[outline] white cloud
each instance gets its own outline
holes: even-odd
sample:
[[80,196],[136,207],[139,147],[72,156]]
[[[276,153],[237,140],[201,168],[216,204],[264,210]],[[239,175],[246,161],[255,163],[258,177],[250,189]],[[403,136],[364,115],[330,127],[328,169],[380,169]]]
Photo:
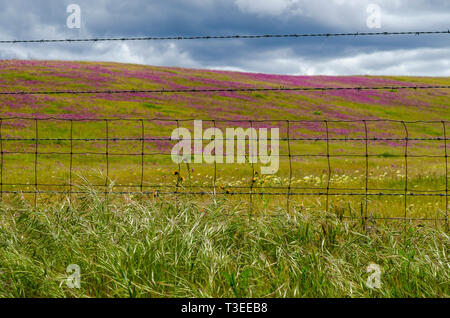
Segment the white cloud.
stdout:
[[75,48],[63,48],[57,45],[47,46],[43,46],[38,49],[24,45],[20,46],[16,46],[0,47],[0,58],[7,59],[36,59],[43,60],[47,59],[62,60],[102,61],[168,66],[193,67],[199,67],[200,63],[194,60],[190,55],[188,51],[184,50],[174,43],[162,43],[151,45],[145,42],[141,43],[133,42],[99,42],[94,44],[90,44],[92,48],[86,48],[81,44]]
[[447,56],[450,56],[450,47],[445,48],[425,48],[409,50],[398,50],[361,54],[351,57],[345,57],[333,59],[315,64],[313,68],[315,74],[346,75],[362,74],[373,75],[399,75],[426,76],[431,74],[434,76],[450,76],[450,61]]
[[287,9],[296,5],[299,0],[265,0],[261,1],[249,0],[235,0],[235,3],[240,10],[244,12],[257,14],[262,15],[277,15],[284,14]]
[[442,8],[439,11],[439,2],[434,8],[430,8],[430,2],[421,0],[319,0],[265,0],[261,1],[249,0],[235,0],[235,4],[242,12],[264,16],[278,16],[281,18],[298,17],[296,18],[306,17],[324,26],[356,30],[360,31],[367,28],[366,21],[369,15],[367,11],[368,6],[372,4],[376,4],[380,6],[381,10],[382,26],[385,29],[400,30],[415,29],[419,30],[433,28],[447,28],[450,20],[450,9],[449,4],[445,5],[448,9]]
[[236,61],[236,67],[229,67],[208,65],[208,67],[226,70],[245,71],[280,74],[301,75],[378,75],[442,76],[443,77],[450,76],[450,61],[447,56],[450,56],[450,47],[436,49],[432,48],[427,48],[408,50],[396,50],[357,54],[350,57],[340,57],[324,59],[319,57],[315,58],[296,57],[290,49],[281,49],[274,52],[263,52],[257,55],[252,56],[252,59],[243,58],[239,61]]

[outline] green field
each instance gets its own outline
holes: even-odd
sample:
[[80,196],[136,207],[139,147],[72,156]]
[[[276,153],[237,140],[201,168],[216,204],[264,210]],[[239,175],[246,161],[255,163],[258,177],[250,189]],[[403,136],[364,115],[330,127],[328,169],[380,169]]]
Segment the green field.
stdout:
[[[359,297],[449,297],[447,205],[449,141],[450,100],[448,88],[427,90],[238,92],[27,95],[3,95],[0,99],[0,162],[2,198],[0,224],[0,296],[95,296],[278,297]],[[168,89],[254,87],[328,87],[450,85],[450,78],[286,76],[132,65],[128,64],[13,60],[0,62],[0,91]],[[280,132],[280,166],[275,175],[260,175],[261,164],[174,164],[169,154],[176,141],[167,140],[178,126],[193,130],[193,119],[202,119],[205,128],[278,128]],[[78,263],[85,274],[81,290],[59,287],[67,266]],[[385,270],[382,289],[375,291],[364,286],[368,263],[380,264]],[[416,219],[398,222],[397,218]]]

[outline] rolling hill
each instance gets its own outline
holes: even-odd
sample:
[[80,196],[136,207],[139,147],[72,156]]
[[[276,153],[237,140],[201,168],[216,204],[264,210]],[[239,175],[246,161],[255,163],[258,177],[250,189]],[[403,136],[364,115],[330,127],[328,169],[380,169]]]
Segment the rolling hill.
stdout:
[[[194,115],[199,118],[254,119],[304,119],[321,120],[358,119],[439,120],[450,118],[450,90],[425,90],[421,91],[405,90],[403,91],[338,91],[316,92],[258,92],[254,93],[236,92],[228,92],[196,94],[156,94],[82,95],[61,96],[35,95],[2,96],[0,103],[2,116],[55,116],[69,118],[127,117],[151,117],[174,118]],[[420,85],[450,85],[450,78],[384,77],[359,76],[341,77],[319,76],[289,76],[202,70],[109,63],[42,61],[0,60],[0,91],[31,90],[57,90],[164,89],[259,87],[299,86],[306,87],[329,87]]]

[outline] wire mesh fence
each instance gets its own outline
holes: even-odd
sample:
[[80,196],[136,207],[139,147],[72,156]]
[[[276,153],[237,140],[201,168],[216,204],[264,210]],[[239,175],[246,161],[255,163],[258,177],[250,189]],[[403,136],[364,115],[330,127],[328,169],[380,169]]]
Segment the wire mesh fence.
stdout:
[[[192,146],[193,151],[188,160],[174,163],[172,149],[181,140],[170,138],[173,130],[183,128],[193,132],[194,119],[84,119],[0,117],[0,196],[3,201],[13,194],[27,196],[36,206],[41,198],[53,199],[59,196],[72,198],[90,192],[82,186],[84,182],[106,195],[141,195],[160,198],[175,196],[199,196],[247,198],[251,210],[258,207],[262,200],[268,204],[297,209],[317,199],[324,210],[337,212],[344,205],[352,205],[360,214],[343,213],[342,218],[431,221],[448,224],[448,121],[342,120],[231,120],[225,119],[203,120],[200,135],[193,134],[192,143],[198,142],[200,153]],[[203,131],[212,128],[224,131],[231,127],[256,130],[275,128],[279,130],[278,136],[267,136],[269,153],[275,140],[279,143],[277,152],[278,168],[274,174],[263,175],[260,170],[264,163],[251,159],[256,152],[251,152],[250,143],[254,140],[252,135],[236,136],[206,136]],[[234,144],[242,141],[245,147],[245,162],[231,164],[217,158],[218,149],[231,140]],[[214,142],[213,160],[207,163],[194,160],[195,156],[204,156],[203,149]]]

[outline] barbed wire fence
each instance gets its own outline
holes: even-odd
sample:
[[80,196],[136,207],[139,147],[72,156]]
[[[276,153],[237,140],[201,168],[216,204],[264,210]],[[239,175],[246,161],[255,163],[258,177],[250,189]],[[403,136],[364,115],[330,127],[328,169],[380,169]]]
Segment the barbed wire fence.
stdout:
[[164,41],[169,40],[173,41],[184,40],[194,40],[243,39],[262,39],[285,38],[300,38],[323,37],[354,37],[377,36],[399,36],[404,35],[409,36],[413,35],[418,36],[423,35],[427,35],[450,34],[450,30],[436,30],[434,31],[409,31],[387,32],[358,32],[336,33],[304,33],[282,34],[247,35],[238,34],[232,35],[211,35],[189,36],[165,36],[157,37],[153,36],[135,37],[98,38],[46,39],[14,40],[0,40],[0,44],[36,43],[43,43],[66,42],[72,43],[79,42],[93,42],[116,41]]
[[45,91],[12,91],[0,92],[0,95],[41,95],[86,94],[123,94],[146,93],[205,93],[228,92],[260,92],[283,91],[336,91],[353,90],[357,91],[378,90],[389,90],[393,91],[398,90],[411,90],[434,89],[449,89],[450,85],[436,85],[414,86],[394,86],[376,86],[372,87],[368,86],[338,87],[282,87],[284,86],[266,88],[262,87],[244,88],[214,88],[192,89],[152,89],[144,90],[140,89],[132,90],[67,90]]
[[[445,222],[448,230],[448,140],[446,126],[449,121],[426,121],[372,120],[275,120],[249,120],[205,119],[215,125],[220,122],[246,123],[252,127],[256,123],[278,122],[285,126],[286,137],[278,140],[287,142],[287,152],[278,156],[288,158],[288,186],[264,186],[269,192],[259,193],[255,192],[259,187],[252,182],[255,177],[255,168],[252,162],[252,173],[249,186],[239,186],[227,187],[227,191],[218,191],[217,180],[217,163],[214,161],[214,177],[211,185],[206,186],[183,185],[182,189],[177,182],[175,191],[160,190],[173,188],[173,185],[144,184],[145,161],[147,157],[159,155],[170,156],[168,152],[146,152],[145,147],[146,143],[154,141],[169,141],[167,137],[145,137],[145,122],[173,122],[180,128],[180,123],[195,120],[184,118],[177,119],[147,118],[70,119],[54,117],[0,117],[0,201],[5,194],[30,194],[34,196],[34,203],[36,207],[38,195],[51,194],[74,195],[87,193],[75,189],[73,162],[75,156],[92,155],[104,157],[106,162],[106,176],[103,184],[94,184],[93,187],[102,188],[105,196],[113,194],[134,194],[155,195],[156,188],[158,195],[229,195],[244,195],[249,197],[250,209],[253,209],[253,197],[258,196],[286,196],[286,207],[289,212],[292,197],[326,197],[326,212],[330,211],[330,198],[337,196],[360,197],[364,203],[364,214],[360,217],[365,223],[369,218],[373,219]],[[450,89],[449,85],[346,87],[262,87],[179,89],[86,90],[34,91],[1,91],[0,95],[53,95],[76,94],[122,94],[145,93],[183,93],[252,92],[286,91],[387,90],[396,91],[406,89],[420,90],[437,89]],[[329,33],[245,35],[143,37],[65,39],[0,40],[0,44],[70,42],[129,41],[196,40],[232,39],[263,39],[286,38],[330,37],[395,36],[450,34],[450,30],[433,31],[381,32]],[[369,170],[370,158],[380,156],[369,152],[369,141],[394,141],[403,143],[403,155],[398,157],[404,158],[404,186],[402,190],[391,188],[369,188],[370,175]],[[445,188],[430,190],[416,190],[409,188],[408,177],[410,172],[408,163],[411,158],[440,158],[445,169]],[[331,186],[333,171],[331,159],[337,157],[359,157],[364,159],[364,188],[336,188]],[[293,163],[296,157],[313,157],[326,159],[327,178],[325,187],[302,187],[294,186],[292,181],[294,172]],[[114,188],[132,188],[136,190],[119,191],[110,189],[110,156],[140,157],[140,177],[131,185],[115,184]],[[45,155],[67,155],[71,158],[68,170],[69,182],[60,184],[42,183],[38,176],[39,158]],[[5,158],[15,155],[33,155],[33,190],[13,190],[14,187],[29,186],[30,183],[4,182],[4,177],[8,172],[5,168]],[[408,199],[412,197],[439,197],[445,199],[445,212],[443,217],[427,218],[408,217]],[[389,197],[402,197],[404,210],[402,217],[373,217],[368,215],[369,197]],[[374,122],[398,123],[404,128],[404,138],[389,138],[369,137],[367,124]],[[66,121],[70,123],[69,138],[41,138],[39,126],[42,121]],[[110,137],[109,124],[118,121],[133,121],[141,124],[141,136],[132,138]],[[361,123],[364,127],[364,137],[330,138],[330,123]],[[74,138],[74,122],[104,122],[105,136],[101,138]],[[16,120],[32,121],[34,125],[34,134],[33,138],[7,137],[2,132],[7,123]],[[414,141],[438,141],[444,148],[444,155],[413,155],[409,153],[410,143]],[[442,136],[434,138],[410,138],[408,126],[414,124],[432,124],[442,124]],[[326,134],[322,137],[299,138],[293,136],[293,124],[322,123]],[[334,141],[355,141],[364,143],[365,154],[332,154],[329,144]],[[293,153],[293,143],[307,141],[323,142],[326,147],[326,153],[299,154]],[[137,153],[110,153],[110,144],[119,141],[136,141],[141,143],[141,151]],[[79,141],[90,142],[104,142],[104,151],[74,152],[74,143]],[[40,146],[45,142],[68,142],[71,148],[69,152],[41,151]],[[26,142],[34,144],[34,150],[30,151],[22,150],[8,151],[6,144],[10,142]],[[43,187],[57,187],[65,190],[44,190]],[[178,176],[181,172],[181,165],[178,163]]]

